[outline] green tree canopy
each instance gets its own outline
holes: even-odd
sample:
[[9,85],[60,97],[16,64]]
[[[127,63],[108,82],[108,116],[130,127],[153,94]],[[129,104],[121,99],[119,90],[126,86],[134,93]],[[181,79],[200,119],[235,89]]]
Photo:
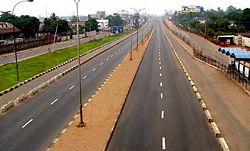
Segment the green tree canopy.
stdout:
[[57,25],[58,26],[57,33],[60,35],[66,35],[69,30],[70,32],[70,28],[67,21],[62,19],[58,19],[60,18],[54,13],[52,13],[50,17],[51,18],[46,18],[44,19],[43,32],[50,33],[50,34],[54,34],[56,30]]
[[[20,29],[24,36],[24,37],[28,38],[29,37],[34,37],[37,32],[40,24],[39,19],[35,18],[37,17],[32,17],[28,15],[23,15],[19,17],[15,16],[14,16],[8,12],[3,12],[0,17],[0,21],[12,23],[15,26]],[[14,23],[13,21],[14,19]]]
[[122,26],[123,25],[123,21],[120,16],[119,14],[113,14],[115,15],[110,15],[107,17],[105,18],[109,20],[109,26]]
[[89,31],[87,32],[91,31],[95,31],[93,30],[99,31],[98,27],[98,23],[96,19],[92,18],[89,16],[89,19],[86,21],[85,26],[85,31]]

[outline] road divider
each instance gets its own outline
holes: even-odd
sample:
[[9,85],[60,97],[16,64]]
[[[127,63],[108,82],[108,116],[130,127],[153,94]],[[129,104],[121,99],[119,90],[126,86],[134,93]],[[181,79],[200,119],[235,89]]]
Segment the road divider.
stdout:
[[10,101],[12,102],[9,102],[1,107],[1,112],[3,113],[9,110],[10,109],[14,106],[14,102]]

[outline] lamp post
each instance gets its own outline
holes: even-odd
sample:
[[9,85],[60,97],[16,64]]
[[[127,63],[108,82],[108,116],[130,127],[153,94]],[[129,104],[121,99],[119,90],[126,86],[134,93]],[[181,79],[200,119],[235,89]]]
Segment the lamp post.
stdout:
[[15,32],[14,19],[15,19],[14,15],[14,11],[17,5],[23,2],[33,2],[33,0],[23,0],[18,2],[14,5],[14,6],[12,10],[12,14],[13,18],[12,20],[13,24],[12,22],[13,28],[12,26],[13,30],[13,44],[15,56],[16,71],[16,79],[18,83],[19,81],[19,74],[18,69],[17,54],[15,42]]
[[78,73],[79,83],[79,99],[80,115],[80,121],[78,125],[76,126],[79,127],[83,127],[87,124],[83,122],[82,104],[82,99],[81,90],[82,92],[81,83],[81,75],[80,60],[80,48],[79,44],[80,46],[79,33],[79,24],[78,9],[78,5],[80,1],[81,0],[74,0],[75,4],[76,4],[77,18],[77,42],[78,58],[78,63],[79,73],[78,71],[79,75]]
[[139,15],[140,11],[144,10],[145,9],[147,8],[143,8],[138,10],[134,8],[130,8],[133,9],[135,11],[138,16],[137,17],[136,23],[135,23],[137,30],[137,51],[138,49],[138,32],[139,24],[138,19],[139,21]]
[[[133,33],[131,36],[131,45],[130,56],[130,60],[133,60],[132,55],[133,47],[133,43],[132,39],[133,37]],[[127,13],[127,17],[128,15],[129,13],[132,17],[132,15],[129,11],[125,10],[122,10],[122,11]],[[128,21],[131,23],[131,20]]]

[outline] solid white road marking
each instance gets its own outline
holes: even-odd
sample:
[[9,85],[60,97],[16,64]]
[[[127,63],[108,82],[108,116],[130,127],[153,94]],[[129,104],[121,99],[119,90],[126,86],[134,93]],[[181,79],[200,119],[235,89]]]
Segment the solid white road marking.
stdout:
[[162,137],[162,149],[165,150],[166,148],[166,146],[165,137]]
[[87,77],[88,76],[84,76],[83,79],[86,79]]
[[160,78],[162,75],[162,73],[160,73]]
[[160,82],[160,86],[161,88],[163,84],[161,83],[163,82]]
[[162,92],[160,96],[162,100],[163,97],[163,93]]
[[92,71],[94,72],[96,69],[95,67]]
[[74,85],[70,87],[69,90],[71,90],[76,86]]
[[34,120],[32,119],[31,119],[23,125],[22,128],[24,128]]
[[49,104],[52,105],[59,100],[57,99],[54,100],[54,101]]
[[161,114],[161,119],[164,119],[164,111],[162,109]]
[[104,65],[103,64],[103,63],[104,62],[100,63],[100,66]]

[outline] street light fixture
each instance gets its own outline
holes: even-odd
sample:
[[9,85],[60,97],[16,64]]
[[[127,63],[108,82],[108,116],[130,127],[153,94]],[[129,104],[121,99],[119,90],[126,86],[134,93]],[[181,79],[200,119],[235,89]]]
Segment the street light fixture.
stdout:
[[[133,37],[133,33],[131,36],[131,45],[130,56],[130,60],[133,60],[132,56],[133,46],[132,47],[133,43],[132,39]],[[130,11],[125,10],[121,10],[122,12],[126,12],[127,13],[127,17],[129,13],[132,17],[132,13],[128,12]],[[129,22],[131,23],[130,19]]]
[[83,127],[87,124],[84,122],[83,121],[82,105],[82,99],[81,90],[82,92],[81,83],[81,75],[80,60],[80,47],[79,32],[79,22],[78,9],[78,5],[80,1],[81,0],[74,0],[75,4],[76,4],[77,18],[77,42],[78,58],[78,63],[79,73],[78,71],[79,75],[78,73],[79,83],[79,99],[80,105],[79,103],[80,111],[80,121],[78,125],[76,126],[79,127]]
[[14,5],[14,6],[12,10],[12,14],[13,18],[12,21],[13,23],[12,24],[13,28],[12,26],[13,32],[13,44],[15,56],[16,71],[16,79],[18,83],[19,81],[19,77],[18,66],[17,57],[17,53],[15,43],[15,33],[14,18],[15,20],[14,14],[14,10],[18,4],[19,4],[23,2],[33,2],[33,0],[23,0],[18,2]]
[[143,8],[138,10],[134,8],[130,8],[133,9],[135,11],[138,16],[138,17],[135,24],[137,29],[137,51],[138,49],[138,32],[139,24],[138,19],[139,21],[139,15],[140,11],[144,10],[145,9],[147,8]]

